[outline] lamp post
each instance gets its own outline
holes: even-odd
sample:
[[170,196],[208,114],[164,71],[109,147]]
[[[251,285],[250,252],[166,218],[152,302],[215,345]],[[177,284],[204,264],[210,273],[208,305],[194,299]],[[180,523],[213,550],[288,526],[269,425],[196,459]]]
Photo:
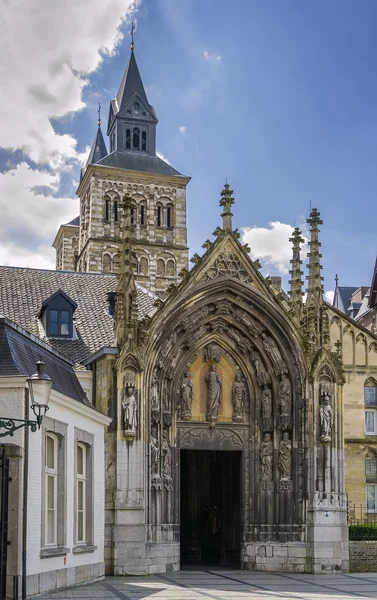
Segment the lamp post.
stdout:
[[31,407],[36,417],[36,420],[30,420],[28,414],[25,414],[26,419],[17,419],[0,417],[0,437],[13,436],[15,431],[23,427],[29,428],[33,432],[40,429],[44,415],[47,413],[51,389],[53,383],[49,376],[44,372],[45,364],[41,361],[36,361],[37,371],[27,379],[31,402]]

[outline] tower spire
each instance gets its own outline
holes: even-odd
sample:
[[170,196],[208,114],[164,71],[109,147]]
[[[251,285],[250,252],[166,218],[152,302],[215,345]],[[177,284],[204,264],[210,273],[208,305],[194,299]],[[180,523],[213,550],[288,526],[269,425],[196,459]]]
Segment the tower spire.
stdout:
[[234,203],[234,198],[232,197],[233,191],[230,187],[226,180],[224,187],[221,193],[221,198],[219,202],[219,206],[223,207],[223,211],[221,215],[223,222],[223,230],[228,230],[232,231],[232,218],[233,214],[231,211],[231,207]]
[[318,239],[319,227],[323,222],[320,218],[320,212],[315,208],[313,208],[307,221],[310,227],[311,238],[309,243],[310,251],[307,255],[309,259],[308,267],[308,274],[307,278],[308,282],[307,292],[308,294],[306,303],[308,306],[321,304],[323,300],[323,295],[321,271],[322,268],[320,260],[322,256],[320,253],[320,248],[321,244]]
[[130,30],[131,39],[131,43],[130,48],[133,53],[134,49],[134,36],[135,26],[134,22],[132,22],[131,31]]
[[136,308],[136,296],[137,294],[134,277],[134,266],[136,262],[135,254],[133,250],[133,240],[134,228],[132,222],[132,212],[134,205],[131,197],[125,195],[120,207],[122,211],[121,224],[121,256],[119,276],[117,282],[116,307],[115,318],[115,332],[118,345],[123,345],[128,342],[131,343],[136,340],[137,319]]
[[302,260],[300,258],[301,245],[305,241],[302,237],[302,233],[298,227],[295,227],[292,236],[289,240],[292,244],[292,248],[293,254],[291,262],[292,267],[290,271],[291,276],[290,285],[290,302],[292,309],[294,315],[299,319],[301,315],[303,302],[302,298],[303,294],[302,288],[303,284],[301,277],[303,273],[301,269]]
[[107,156],[108,154],[107,148],[104,140],[101,128],[101,119],[100,115],[101,111],[101,106],[99,102],[98,111],[98,128],[87,160],[86,167],[90,164],[94,164],[98,162],[103,158]]

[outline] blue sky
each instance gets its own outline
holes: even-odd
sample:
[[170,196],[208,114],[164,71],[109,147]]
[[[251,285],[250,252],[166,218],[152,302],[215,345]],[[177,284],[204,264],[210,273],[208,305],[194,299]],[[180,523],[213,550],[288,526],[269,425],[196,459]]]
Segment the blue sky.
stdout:
[[[192,177],[187,193],[189,253],[201,252],[201,245],[220,222],[219,195],[226,177],[235,191],[234,225],[249,228],[245,234],[255,256],[264,256],[264,272],[286,276],[289,254],[286,240],[294,223],[301,225],[309,214],[310,204],[319,208],[324,222],[321,233],[326,291],[331,289],[336,271],[342,285],[369,285],[377,251],[376,220],[377,156],[376,1],[341,0],[306,2],[299,0],[237,0],[231,5],[223,0],[142,0],[131,5],[127,19],[136,18],[135,53],[150,103],[154,105],[159,118],[157,148],[177,170]],[[59,16],[41,0],[30,0],[36,35],[57,20],[61,22],[49,44],[30,54],[27,36],[20,36],[21,47],[14,42],[3,66],[24,66],[9,75],[17,90],[4,84],[0,92],[8,106],[5,128],[0,128],[0,171],[0,196],[7,198],[11,194],[23,196],[19,206],[32,211],[28,219],[15,218],[7,203],[2,210],[4,217],[0,233],[0,262],[47,266],[54,256],[49,249],[59,222],[78,213],[78,204],[74,197],[74,186],[78,179],[79,165],[95,134],[98,102],[102,104],[103,129],[105,134],[109,101],[114,97],[129,56],[129,23],[120,23],[130,2],[108,1],[109,15],[94,10],[99,1],[87,2],[90,22],[81,41],[70,1],[63,2]],[[23,105],[22,84],[35,102],[24,128],[16,120]],[[8,35],[13,38],[18,16],[8,13]],[[34,134],[27,129],[35,118]],[[35,70],[33,82],[28,69]]]

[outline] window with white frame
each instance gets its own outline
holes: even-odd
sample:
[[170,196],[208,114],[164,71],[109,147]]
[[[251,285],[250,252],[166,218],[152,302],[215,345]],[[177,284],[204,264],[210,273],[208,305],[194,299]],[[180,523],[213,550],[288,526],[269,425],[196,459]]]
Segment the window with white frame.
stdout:
[[366,499],[367,511],[369,512],[373,511],[374,513],[377,509],[377,501],[376,503],[377,495],[377,457],[373,452],[369,452],[366,456],[365,461],[366,490]]
[[369,435],[377,435],[377,388],[376,383],[374,379],[370,378],[365,382],[364,387],[365,420],[365,433]]
[[78,544],[87,542],[86,535],[86,524],[87,516],[86,512],[87,508],[87,476],[86,478],[87,448],[83,443],[78,443],[76,451],[76,495],[77,503],[76,501],[77,513],[76,518],[77,525],[76,532],[77,536],[76,543]]
[[45,437],[45,533],[44,546],[57,546],[57,494],[58,472],[58,458],[57,454],[58,442],[57,437],[51,433],[47,433]]

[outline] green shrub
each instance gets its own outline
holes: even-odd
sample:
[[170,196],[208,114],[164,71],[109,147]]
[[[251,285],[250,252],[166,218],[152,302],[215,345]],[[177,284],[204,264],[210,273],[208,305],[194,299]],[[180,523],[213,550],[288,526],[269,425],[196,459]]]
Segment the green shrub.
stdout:
[[349,540],[377,540],[377,523],[371,523],[367,524],[357,524],[349,526]]

